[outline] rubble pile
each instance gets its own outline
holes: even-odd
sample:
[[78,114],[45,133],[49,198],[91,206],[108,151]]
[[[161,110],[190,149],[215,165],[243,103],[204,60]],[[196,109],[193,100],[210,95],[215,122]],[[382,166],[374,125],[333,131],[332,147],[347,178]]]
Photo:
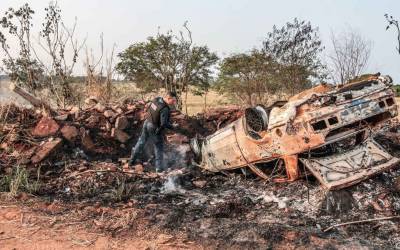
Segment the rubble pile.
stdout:
[[[47,163],[53,165],[65,163],[74,159],[95,160],[105,160],[117,162],[119,158],[128,156],[132,147],[140,134],[142,125],[146,117],[145,103],[141,101],[126,103],[122,105],[106,106],[91,99],[90,105],[83,109],[75,107],[57,110],[56,114],[50,115],[38,110],[19,108],[15,106],[9,106],[5,119],[1,127],[0,162],[2,167],[1,171],[11,171],[12,166],[21,165],[35,165]],[[167,135],[168,141],[177,145],[187,144],[184,150],[188,151],[189,138],[196,135],[205,136],[214,132],[218,129],[236,119],[242,114],[241,110],[235,106],[230,108],[214,109],[209,112],[191,118],[179,112],[172,112],[172,120],[180,125],[180,129],[177,133],[169,131]]]

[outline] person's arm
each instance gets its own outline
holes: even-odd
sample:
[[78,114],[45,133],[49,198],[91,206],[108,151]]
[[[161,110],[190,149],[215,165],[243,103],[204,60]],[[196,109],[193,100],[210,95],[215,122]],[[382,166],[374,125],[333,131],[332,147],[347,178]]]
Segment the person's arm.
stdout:
[[164,129],[166,128],[169,129],[174,129],[174,127],[170,122],[170,116],[168,108],[165,108],[160,111],[160,127],[158,129],[157,133],[158,133]]

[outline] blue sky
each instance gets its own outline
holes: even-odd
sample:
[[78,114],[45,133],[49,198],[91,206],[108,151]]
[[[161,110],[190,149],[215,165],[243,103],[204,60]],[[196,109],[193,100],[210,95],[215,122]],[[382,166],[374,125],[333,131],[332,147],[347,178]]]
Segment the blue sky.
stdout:
[[[115,42],[117,46],[117,53],[132,43],[145,40],[148,36],[156,34],[159,25],[163,32],[170,29],[178,31],[187,19],[196,44],[206,44],[222,57],[237,52],[242,52],[261,45],[261,41],[272,28],[273,24],[280,26],[296,17],[310,21],[315,26],[319,27],[321,37],[328,53],[331,47],[329,38],[332,31],[339,32],[349,25],[374,43],[368,71],[393,75],[395,81],[400,82],[400,55],[395,53],[396,37],[394,31],[385,31],[386,23],[383,14],[389,13],[400,19],[400,0],[311,0],[262,0],[243,1],[237,0],[149,0],[145,1],[125,0],[58,0],[67,24],[73,22],[75,15],[78,19],[78,33],[81,38],[88,36],[88,46],[98,50],[99,35],[104,32],[105,47],[110,49]],[[34,21],[38,24],[45,14],[43,10],[49,1],[43,0],[32,0],[28,1],[12,0],[0,0],[0,12],[4,12],[10,6],[17,7],[23,3],[28,2],[37,13]],[[77,66],[82,67],[82,62]]]

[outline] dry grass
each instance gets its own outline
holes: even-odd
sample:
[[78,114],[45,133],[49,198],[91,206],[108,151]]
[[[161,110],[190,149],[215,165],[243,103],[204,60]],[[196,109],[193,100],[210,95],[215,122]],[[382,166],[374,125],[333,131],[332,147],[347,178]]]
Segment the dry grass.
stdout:
[[[133,82],[114,82],[112,86],[111,102],[119,103],[128,98],[138,100],[148,100],[154,98],[155,96],[162,95],[162,93],[144,93],[141,89],[137,88]],[[226,105],[232,103],[229,99],[222,96],[214,91],[210,91],[206,97],[207,106],[205,107],[204,97],[202,96],[193,95],[192,93],[188,93],[188,97],[187,106],[188,115],[194,115],[198,113],[203,112],[205,108],[207,109]],[[71,83],[71,87],[76,95],[75,105],[80,106],[84,104],[85,95],[91,96],[91,94],[86,92],[85,83]],[[40,95],[43,99],[47,100],[51,100],[51,94],[45,90],[40,91]],[[10,92],[3,92],[3,94],[8,96]],[[186,111],[186,107],[184,104],[183,111],[184,113]],[[15,102],[20,102],[20,98]],[[184,97],[183,95],[183,102],[185,102]],[[97,93],[93,93],[94,97]],[[50,102],[54,105],[56,103]]]
[[[188,113],[188,115],[192,115],[203,112],[207,109],[225,105],[229,104],[228,100],[216,92],[212,91],[210,91],[206,97],[207,101],[206,99],[207,106],[205,106],[205,104],[204,97],[202,96],[193,95],[192,93],[188,93],[187,109]],[[182,111],[186,111],[186,106],[184,106]]]
[[[116,83],[112,85],[114,86],[113,93],[113,100],[119,102],[127,98],[139,99],[143,99],[148,100],[163,93],[150,93],[146,94],[140,89],[136,87],[134,83],[130,82],[126,83]],[[194,115],[198,113],[203,112],[205,108],[204,97],[200,96],[194,95],[189,91],[188,96],[187,106],[188,115]],[[225,98],[214,91],[210,91],[207,95],[206,100],[207,104],[206,109],[230,104],[227,98]],[[186,106],[184,105],[182,110],[185,112],[186,110]],[[184,97],[183,95],[183,102],[185,102]]]

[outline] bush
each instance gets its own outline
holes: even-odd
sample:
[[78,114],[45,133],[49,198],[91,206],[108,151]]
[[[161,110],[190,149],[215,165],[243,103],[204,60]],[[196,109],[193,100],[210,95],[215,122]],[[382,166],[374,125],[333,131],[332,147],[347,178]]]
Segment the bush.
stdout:
[[393,88],[395,92],[397,98],[398,97],[400,96],[400,85],[393,85]]
[[40,182],[39,178],[40,168],[38,170],[37,179],[33,181],[29,179],[29,174],[26,169],[25,167],[17,166],[13,171],[11,175],[4,175],[0,180],[0,191],[3,192],[9,192],[10,197],[11,196],[16,196],[19,192],[35,193],[39,190],[40,186]]

